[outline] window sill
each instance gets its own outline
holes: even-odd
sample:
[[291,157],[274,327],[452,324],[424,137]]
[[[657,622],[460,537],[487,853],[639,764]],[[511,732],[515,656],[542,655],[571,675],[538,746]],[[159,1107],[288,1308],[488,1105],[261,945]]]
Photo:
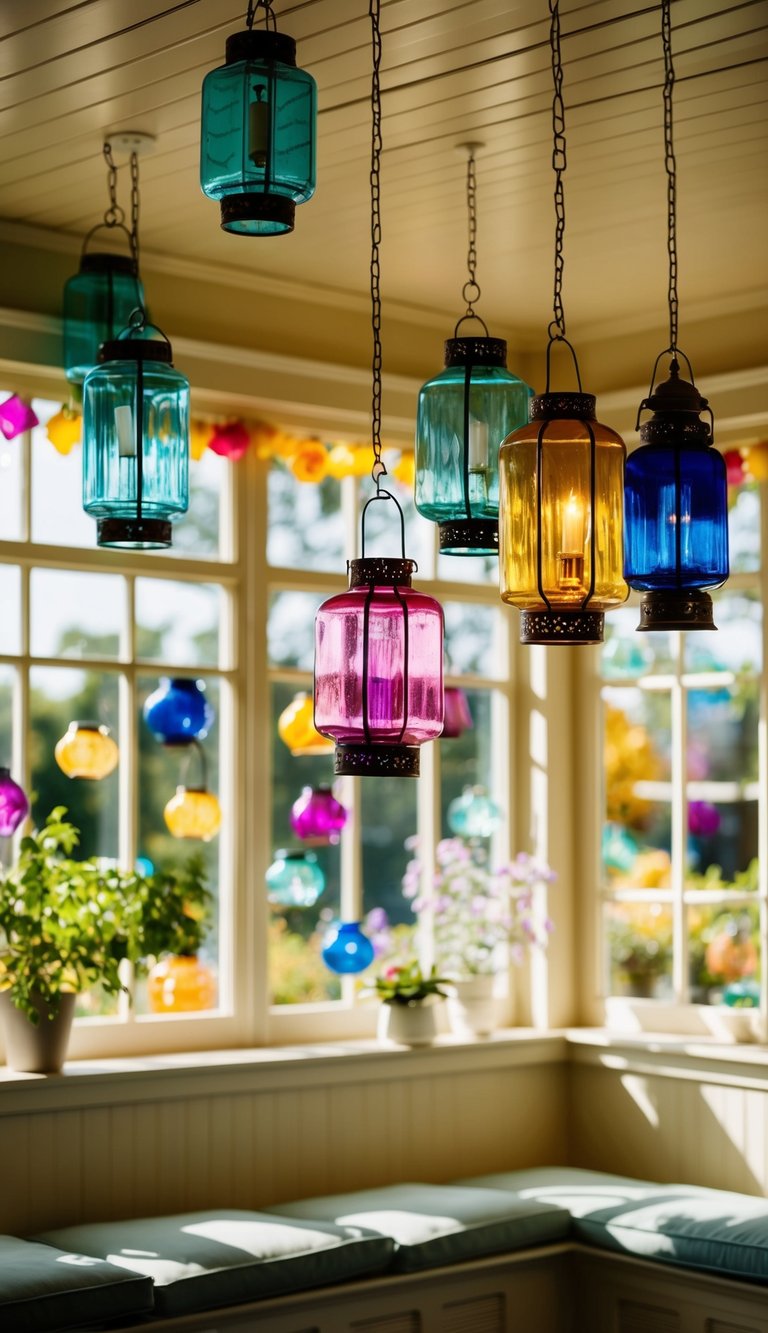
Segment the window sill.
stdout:
[[567,1029],[564,1034],[569,1061],[577,1066],[591,1066],[622,1073],[666,1077],[758,1089],[768,1091],[768,1048],[765,1044],[724,1042],[710,1036],[689,1036],[681,1034],[642,1032],[628,1033],[599,1028]]

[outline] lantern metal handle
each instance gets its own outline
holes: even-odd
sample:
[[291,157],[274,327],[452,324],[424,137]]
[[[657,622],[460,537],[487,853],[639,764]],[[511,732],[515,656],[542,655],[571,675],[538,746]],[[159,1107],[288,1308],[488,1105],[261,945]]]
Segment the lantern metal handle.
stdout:
[[[124,233],[132,249],[132,239],[130,231],[124,224],[124,211],[119,208],[115,210],[109,210],[103,221],[99,222],[87,232],[83,240],[81,250],[81,257],[86,254],[88,245],[91,239],[96,232],[103,229],[110,231],[118,230]],[[134,256],[131,252],[131,259],[135,270],[137,271]],[[110,216],[113,212],[120,215],[110,220]]]
[[[365,559],[365,526],[366,514],[371,504],[379,500],[392,500],[399,514],[401,535],[401,559],[406,560],[405,535],[405,527],[403,511],[395,496],[384,488],[379,488],[376,494],[367,501],[363,508],[361,518],[361,558]],[[418,568],[417,563],[413,562],[414,568]]]
[[142,306],[137,306],[131,311],[128,324],[117,335],[117,341],[124,339],[130,339],[133,335],[150,330],[154,330],[160,334],[160,338],[170,347],[171,343],[166,333],[155,323],[147,320],[145,311]]
[[548,332],[549,338],[546,354],[546,382],[545,393],[550,393],[550,380],[551,354],[553,343],[558,342],[563,343],[570,351],[575,369],[579,393],[583,392],[578,362],[575,350],[570,341],[560,331],[552,332],[558,329],[558,325],[553,320],[549,326]]
[[[695,378],[690,360],[686,354],[676,346],[670,345],[659,353],[654,363],[649,391],[647,397],[639,404],[635,426],[635,431],[639,431],[642,412],[648,409],[648,401],[652,397],[656,382],[656,377],[659,364],[663,357],[671,356],[674,363],[679,358],[683,359],[688,370],[691,384],[695,387]],[[714,444],[714,412],[708,401],[702,397],[701,413],[709,417],[710,432],[709,445]]]
[[[472,320],[479,322],[482,326],[486,337],[490,337],[489,330],[483,318],[475,312],[470,313],[466,313],[460,317],[455,326],[453,338],[459,337],[459,328],[465,321]],[[470,284],[465,284],[465,287]]]

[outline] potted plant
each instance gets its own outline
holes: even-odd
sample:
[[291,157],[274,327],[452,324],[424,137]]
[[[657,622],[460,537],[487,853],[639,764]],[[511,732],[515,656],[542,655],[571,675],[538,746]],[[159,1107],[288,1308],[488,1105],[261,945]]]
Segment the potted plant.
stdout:
[[213,897],[208,887],[205,859],[202,853],[196,851],[180,866],[168,866],[153,878],[153,890],[145,903],[142,926],[143,951],[157,960],[149,973],[147,990],[149,1009],[155,1013],[173,1013],[199,1011],[213,1008],[216,1002],[217,987],[214,973],[199,955],[210,917]]
[[659,979],[667,974],[671,965],[672,949],[671,923],[667,914],[656,910],[656,905],[633,904],[610,918],[608,928],[608,938],[612,968],[621,993],[632,997],[649,998],[655,994]]
[[380,1040],[411,1046],[430,1045],[436,1034],[436,1029],[433,1002],[446,996],[446,979],[438,975],[435,967],[425,976],[417,959],[412,958],[403,962],[389,964],[368,988],[368,993],[375,994],[381,1002],[377,1034]]
[[456,837],[439,841],[436,850],[437,866],[425,890],[422,865],[416,857],[408,863],[402,887],[418,917],[430,914],[437,964],[452,982],[447,1011],[452,1028],[459,1035],[487,1035],[498,1025],[500,998],[495,988],[510,962],[520,966],[531,948],[544,949],[553,923],[547,918],[538,920],[534,906],[534,894],[538,885],[551,883],[556,876],[546,864],[525,853],[519,853],[513,861],[490,871],[482,848]]

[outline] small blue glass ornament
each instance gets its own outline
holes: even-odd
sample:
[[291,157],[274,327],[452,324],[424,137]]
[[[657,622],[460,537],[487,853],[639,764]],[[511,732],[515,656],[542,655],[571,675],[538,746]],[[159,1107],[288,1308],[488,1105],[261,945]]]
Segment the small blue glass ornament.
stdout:
[[334,923],[323,939],[322,958],[328,970],[340,975],[352,975],[364,971],[374,961],[374,946],[368,937],[363,933],[360,922]]
[[325,878],[313,854],[303,850],[289,850],[281,849],[275,852],[275,859],[266,872],[267,898],[270,903],[279,907],[312,907],[325,889]]
[[[296,67],[296,42],[275,29],[253,30],[254,6],[249,4],[247,30],[232,34],[226,41],[226,63],[208,74],[203,82],[200,175],[202,191],[209,197],[220,201],[222,229],[240,235],[278,235],[293,231],[296,204],[304,202],[314,194],[316,174],[316,83],[310,74]],[[270,4],[266,5],[266,20],[274,22]]]
[[143,711],[144,720],[157,741],[166,745],[182,745],[205,738],[214,720],[214,710],[206,698],[204,685],[196,679],[162,677],[159,686],[146,700]]
[[458,836],[470,839],[491,837],[501,822],[502,816],[501,811],[497,804],[489,798],[484,788],[480,786],[467,786],[460,797],[451,802],[448,808],[447,817],[450,830]]
[[601,843],[602,860],[606,869],[622,873],[631,872],[639,852],[639,847],[637,841],[625,827],[615,823],[608,823],[604,826]]

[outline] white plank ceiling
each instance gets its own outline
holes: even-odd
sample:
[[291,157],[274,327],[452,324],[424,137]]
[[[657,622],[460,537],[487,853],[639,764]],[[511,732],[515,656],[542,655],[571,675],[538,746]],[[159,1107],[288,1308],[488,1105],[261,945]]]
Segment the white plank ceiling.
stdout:
[[[143,249],[331,289],[365,293],[368,282],[370,28],[365,0],[274,0],[279,27],[297,39],[299,61],[319,82],[319,185],[314,200],[298,209],[296,231],[290,237],[259,240],[228,236],[218,229],[218,206],[201,196],[198,179],[200,86],[205,72],[223,62],[225,36],[243,26],[246,0],[0,0],[0,217],[80,235],[99,219],[107,200],[101,143],[112,130],[141,129],[156,136],[156,151],[141,162]],[[459,314],[466,250],[465,165],[455,146],[471,137],[486,145],[478,158],[480,311],[527,335],[543,334],[551,312],[553,217],[551,157],[549,18],[547,0],[383,0],[383,299]],[[661,119],[662,63],[659,4],[628,0],[561,0],[568,143],[565,305],[571,331],[635,311],[644,323],[656,310],[663,325],[666,299],[666,208]],[[768,190],[768,0],[673,0],[672,13],[677,82],[675,100],[679,193],[681,333],[687,309],[744,296],[766,281]]]

